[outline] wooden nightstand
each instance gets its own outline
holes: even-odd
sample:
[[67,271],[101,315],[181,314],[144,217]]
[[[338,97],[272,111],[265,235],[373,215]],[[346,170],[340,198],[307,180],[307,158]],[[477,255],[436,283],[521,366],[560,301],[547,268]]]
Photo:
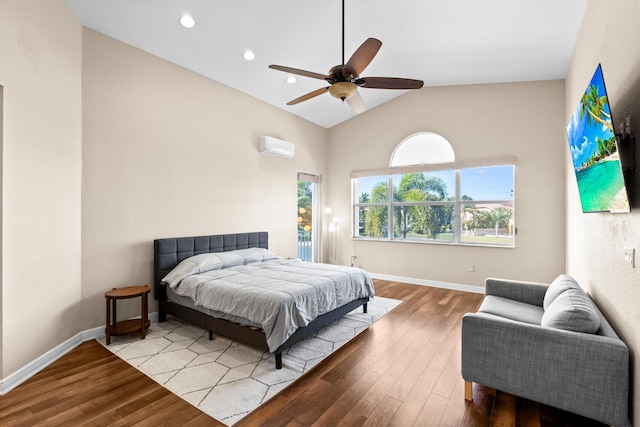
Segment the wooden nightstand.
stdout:
[[[148,295],[150,291],[149,286],[130,286],[132,287],[115,288],[105,293],[106,303],[106,342],[108,346],[111,341],[111,336],[116,336],[130,334],[140,331],[142,340],[144,339],[146,330],[150,325],[148,317]],[[141,297],[141,318],[126,320],[118,322],[116,316],[116,300],[121,299],[135,298],[136,297]]]

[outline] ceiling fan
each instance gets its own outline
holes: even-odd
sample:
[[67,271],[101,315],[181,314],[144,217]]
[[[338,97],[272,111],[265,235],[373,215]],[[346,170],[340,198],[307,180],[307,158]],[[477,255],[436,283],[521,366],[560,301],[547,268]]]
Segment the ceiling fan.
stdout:
[[327,81],[329,85],[301,96],[287,103],[287,105],[294,105],[328,92],[334,97],[346,102],[356,114],[363,112],[365,108],[363,100],[357,90],[358,87],[377,89],[396,89],[400,90],[419,89],[423,86],[423,81],[411,79],[390,77],[360,77],[360,75],[373,59],[383,44],[380,40],[373,38],[368,38],[353,54],[345,64],[344,1],[342,0],[342,64],[332,67],[327,75],[279,65],[269,65],[269,68],[289,73]]

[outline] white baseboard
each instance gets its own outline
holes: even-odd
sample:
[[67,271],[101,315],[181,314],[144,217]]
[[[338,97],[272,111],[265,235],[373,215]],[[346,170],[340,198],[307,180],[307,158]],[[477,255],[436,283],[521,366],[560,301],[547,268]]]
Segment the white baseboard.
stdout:
[[405,283],[448,289],[456,290],[474,293],[484,293],[484,287],[473,286],[447,282],[433,281],[432,280],[420,279],[405,277],[373,273],[369,272],[370,276],[376,279],[400,282]]
[[[25,366],[19,369],[5,378],[0,380],[0,395],[4,395],[24,382],[84,342],[92,340],[101,337],[105,335],[105,325],[83,331],[70,338],[36,359]],[[149,313],[149,321],[155,321],[158,319],[158,312]]]

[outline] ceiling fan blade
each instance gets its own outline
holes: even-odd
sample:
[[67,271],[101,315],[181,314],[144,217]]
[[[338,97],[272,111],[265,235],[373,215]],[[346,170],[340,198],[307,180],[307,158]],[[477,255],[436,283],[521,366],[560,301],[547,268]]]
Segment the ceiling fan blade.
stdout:
[[294,105],[299,103],[310,99],[320,95],[328,91],[330,87],[326,87],[324,88],[318,89],[309,93],[299,97],[287,103],[287,105]]
[[356,114],[360,114],[366,110],[363,100],[360,94],[356,91],[353,95],[345,99],[345,101],[348,105]]
[[368,38],[354,53],[344,66],[343,71],[345,78],[351,76],[358,77],[362,71],[366,68],[373,59],[383,44],[380,40],[373,38]]
[[276,65],[269,65],[269,68],[284,72],[303,76],[322,80],[326,80],[327,76],[322,74],[304,70],[284,66]]
[[366,88],[383,89],[418,89],[422,88],[424,84],[422,80],[418,80],[402,78],[384,77],[368,77],[359,79],[355,82],[358,86]]

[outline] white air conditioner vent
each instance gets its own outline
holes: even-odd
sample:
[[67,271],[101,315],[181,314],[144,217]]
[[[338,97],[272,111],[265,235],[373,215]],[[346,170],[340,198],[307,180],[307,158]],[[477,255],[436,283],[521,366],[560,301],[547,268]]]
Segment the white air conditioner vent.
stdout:
[[259,151],[262,153],[266,153],[268,154],[285,158],[293,158],[295,151],[295,146],[293,143],[268,136],[259,136]]

